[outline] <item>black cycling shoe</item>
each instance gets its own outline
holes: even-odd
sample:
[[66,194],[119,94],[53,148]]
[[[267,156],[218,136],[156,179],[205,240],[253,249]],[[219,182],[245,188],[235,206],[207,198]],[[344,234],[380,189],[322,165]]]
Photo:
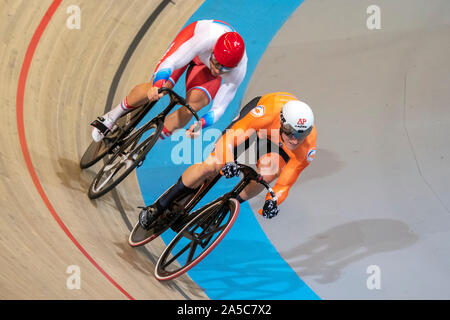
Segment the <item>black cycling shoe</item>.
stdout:
[[160,215],[161,214],[158,209],[156,205],[152,205],[147,207],[142,208],[142,209],[139,215],[139,223],[144,230],[149,230],[151,225],[153,224]]

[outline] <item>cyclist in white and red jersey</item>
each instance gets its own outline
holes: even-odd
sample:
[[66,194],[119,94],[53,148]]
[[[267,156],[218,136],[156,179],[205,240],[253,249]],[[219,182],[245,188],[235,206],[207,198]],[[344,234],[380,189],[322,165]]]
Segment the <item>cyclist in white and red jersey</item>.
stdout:
[[[248,59],[246,54],[244,40],[229,24],[218,20],[201,20],[192,23],[184,28],[176,37],[157,66],[151,81],[135,87],[121,103],[96,121],[92,134],[94,141],[101,141],[106,134],[123,113],[130,109],[138,107],[161,98],[164,95],[157,92],[160,87],[174,87],[180,77],[186,71],[186,101],[195,111],[199,111],[213,101],[210,111],[201,118],[201,127],[204,128],[212,125],[219,120],[234,97],[239,86],[245,77]],[[185,126],[191,120],[192,115],[186,107],[181,107],[166,118],[161,136],[162,139],[169,136],[176,130]],[[195,136],[196,123],[192,125],[186,133],[191,138]]]

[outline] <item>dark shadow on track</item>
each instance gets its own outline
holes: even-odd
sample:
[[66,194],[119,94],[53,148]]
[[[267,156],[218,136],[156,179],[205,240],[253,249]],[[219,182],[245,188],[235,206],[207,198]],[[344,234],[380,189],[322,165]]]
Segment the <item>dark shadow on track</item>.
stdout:
[[346,163],[340,160],[338,154],[332,150],[318,148],[316,156],[314,160],[314,166],[309,167],[301,179],[303,184],[304,183],[311,180],[323,178],[330,176],[338,172],[343,169]]
[[329,229],[316,235],[306,242],[295,247],[288,251],[281,252],[281,254],[298,274],[305,276],[315,276],[314,281],[324,284],[336,281],[340,276],[342,270],[347,266],[359,260],[378,253],[393,251],[412,246],[418,241],[419,237],[402,221],[390,219],[366,219],[340,225]]
[[[261,241],[235,240],[229,238],[223,240],[211,255],[215,255],[214,259],[208,259],[208,263],[200,263],[196,268],[195,272],[197,277],[201,277],[204,284],[208,284],[208,294],[220,299],[234,299],[234,296],[238,291],[241,296],[247,292],[251,293],[253,299],[266,299],[271,296],[278,297],[285,295],[288,296],[290,292],[295,292],[299,291],[299,286],[307,286],[291,272],[282,259],[276,260],[273,259],[273,254],[277,254],[273,246]],[[243,253],[238,251],[242,247],[251,249]],[[267,252],[267,259],[262,258],[261,252]],[[240,278],[246,280],[246,282],[236,280]]]

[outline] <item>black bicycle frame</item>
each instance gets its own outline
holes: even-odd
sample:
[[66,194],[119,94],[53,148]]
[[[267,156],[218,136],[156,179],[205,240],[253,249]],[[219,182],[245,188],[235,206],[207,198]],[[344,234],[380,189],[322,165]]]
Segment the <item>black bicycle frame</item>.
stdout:
[[263,180],[262,176],[249,167],[244,165],[238,165],[239,169],[243,172],[244,176],[244,177],[232,190],[221,197],[221,199],[225,199],[236,198],[245,188],[251,181],[255,181],[262,184],[268,189],[272,196],[273,197],[275,198],[275,195],[270,187],[268,183]]
[[[151,120],[156,120],[158,123],[164,120],[174,107],[178,104],[186,107],[193,114],[197,121],[200,121],[198,116],[196,112],[188,105],[185,99],[180,96],[175,92],[171,89],[167,88],[162,88],[157,91],[160,93],[167,92],[170,97],[170,102],[168,106],[154,118]],[[136,127],[158,101],[152,101],[154,102],[147,103],[139,108],[144,108],[144,110],[138,117],[133,127]],[[146,132],[147,128],[142,131]],[[129,111],[132,112],[133,110]],[[143,126],[146,127],[148,126]],[[132,127],[128,128],[129,129]]]
[[[138,135],[141,136],[152,126],[152,124],[156,122],[160,131],[156,132],[159,136],[162,130],[161,123],[164,123],[164,121],[167,116],[176,105],[179,104],[186,107],[193,114],[197,121],[200,121],[198,116],[196,112],[188,105],[185,99],[180,96],[172,90],[168,88],[162,88],[157,91],[160,93],[167,92],[170,97],[170,102],[167,107],[151,120],[140,129]],[[158,101],[154,101],[143,106],[146,110],[139,115],[138,119],[135,123],[134,127],[136,127],[139,123],[153,107]],[[127,141],[126,139],[121,142]],[[135,135],[132,136],[135,137]]]
[[[225,200],[232,198],[236,198],[245,188],[251,181],[256,181],[264,185],[268,189],[274,199],[275,195],[267,182],[264,181],[261,175],[257,174],[253,169],[247,166],[243,165],[239,165],[239,169],[244,173],[244,177],[231,191],[216,199],[216,201]],[[205,182],[193,196],[185,206],[184,212],[190,212],[206,194],[217,182],[222,176],[220,172],[215,178],[208,182]],[[181,223],[184,224],[190,220],[196,217],[200,211],[196,209],[196,211],[188,215],[184,216]]]

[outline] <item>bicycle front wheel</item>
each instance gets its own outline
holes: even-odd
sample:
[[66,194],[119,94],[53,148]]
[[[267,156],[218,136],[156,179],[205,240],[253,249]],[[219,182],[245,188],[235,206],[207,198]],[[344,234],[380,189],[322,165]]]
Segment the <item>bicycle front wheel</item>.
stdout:
[[[127,177],[134,169],[142,164],[148,152],[149,152],[156,142],[162,129],[162,125],[155,121],[155,122],[149,124],[129,136],[119,150],[114,153],[111,157],[104,165],[93,180],[89,188],[88,195],[90,199],[95,199],[100,197],[108,192],[118,185],[121,181]],[[151,135],[141,142],[140,141],[144,133]]]
[[232,198],[224,200],[222,199],[217,200],[201,208],[192,220],[184,226],[182,230],[177,234],[167,247],[159,259],[155,268],[155,277],[159,280],[171,280],[185,273],[201,261],[216,247],[229,231],[237,218],[240,209],[238,200]]

